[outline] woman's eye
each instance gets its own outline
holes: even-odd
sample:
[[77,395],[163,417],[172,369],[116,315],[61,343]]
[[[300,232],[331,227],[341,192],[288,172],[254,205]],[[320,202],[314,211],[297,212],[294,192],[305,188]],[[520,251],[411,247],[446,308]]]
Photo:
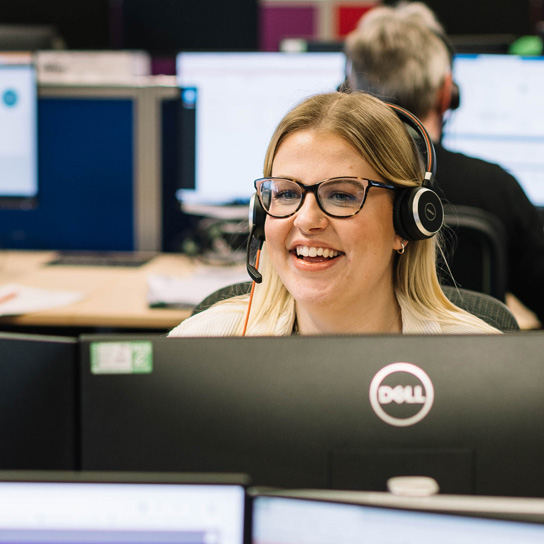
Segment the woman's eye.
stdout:
[[353,194],[344,192],[335,192],[328,195],[327,199],[335,204],[349,204],[353,203],[357,201],[357,196]]
[[283,191],[278,191],[274,193],[274,198],[277,200],[285,200],[283,201],[291,200],[295,200],[299,198],[299,194],[297,191],[291,190],[281,190]]

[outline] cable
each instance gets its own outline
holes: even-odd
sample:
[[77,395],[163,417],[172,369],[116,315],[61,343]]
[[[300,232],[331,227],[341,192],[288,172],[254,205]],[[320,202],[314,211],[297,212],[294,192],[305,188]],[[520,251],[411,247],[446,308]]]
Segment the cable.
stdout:
[[[255,288],[257,283],[253,280],[252,284],[249,300],[245,318],[244,327],[242,332],[242,336],[245,336],[247,328],[249,317],[251,307]],[[255,268],[258,269],[261,250],[259,249],[256,254]]]

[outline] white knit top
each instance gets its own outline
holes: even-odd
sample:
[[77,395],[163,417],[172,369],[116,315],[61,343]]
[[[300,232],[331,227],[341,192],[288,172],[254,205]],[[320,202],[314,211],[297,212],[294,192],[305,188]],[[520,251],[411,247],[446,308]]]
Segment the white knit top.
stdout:
[[[218,305],[189,318],[176,327],[169,333],[168,337],[233,336],[238,329],[241,321],[245,317],[244,312],[234,310],[230,311],[224,306]],[[452,320],[446,322],[438,318],[434,319],[424,318],[414,310],[412,303],[405,298],[396,294],[401,309],[402,327],[402,334],[460,334],[499,333],[499,329],[494,329],[481,320],[477,320],[481,326],[475,326],[475,324]],[[292,322],[291,327],[286,330],[283,335],[292,335]]]

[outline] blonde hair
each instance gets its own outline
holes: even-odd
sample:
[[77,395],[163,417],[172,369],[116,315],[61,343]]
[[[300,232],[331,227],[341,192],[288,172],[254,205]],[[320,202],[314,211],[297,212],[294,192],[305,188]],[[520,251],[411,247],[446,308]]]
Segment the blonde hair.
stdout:
[[[338,135],[357,150],[370,166],[386,180],[399,187],[410,187],[422,185],[424,167],[414,142],[407,130],[392,108],[370,95],[363,93],[329,93],[310,97],[290,111],[279,124],[272,137],[266,153],[264,165],[264,176],[270,176],[275,155],[282,141],[289,135],[297,131],[311,129]],[[454,306],[442,292],[436,272],[436,256],[438,245],[438,236],[428,239],[410,242],[402,256],[398,256],[394,272],[394,283],[397,294],[410,302],[415,312],[425,319],[438,319],[444,322],[470,324],[484,333],[495,330],[474,316]],[[262,283],[256,287],[246,335],[283,335],[291,333],[295,316],[295,303],[267,257],[265,241],[261,258]],[[239,310],[247,305],[248,296],[242,296],[225,303],[225,310]],[[242,334],[242,322],[236,334]]]
[[396,102],[420,118],[425,118],[436,104],[437,93],[445,79],[451,72],[452,64],[451,54],[445,42],[446,38],[444,30],[432,11],[422,2],[402,3],[395,7],[379,6],[374,8],[361,18],[356,29],[347,36],[345,42],[349,82],[354,89],[367,91],[385,99]]

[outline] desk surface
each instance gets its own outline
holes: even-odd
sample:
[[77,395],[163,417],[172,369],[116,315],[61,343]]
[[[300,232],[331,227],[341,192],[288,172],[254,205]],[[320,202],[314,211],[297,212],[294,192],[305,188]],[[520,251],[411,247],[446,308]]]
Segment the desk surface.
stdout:
[[[58,327],[86,327],[166,330],[174,327],[190,315],[190,309],[175,309],[149,308],[147,302],[147,278],[153,274],[169,275],[181,277],[189,276],[198,264],[186,256],[175,254],[158,254],[146,264],[135,268],[96,266],[47,266],[58,254],[53,251],[0,251],[0,284],[15,283],[30,287],[79,291],[84,293],[84,299],[72,305],[21,315],[0,317],[0,325]],[[538,319],[510,295],[508,302],[522,329],[541,328]]]
[[189,275],[196,265],[187,256],[172,254],[159,254],[146,264],[135,268],[96,266],[46,266],[57,254],[53,251],[0,251],[0,284],[15,283],[30,287],[79,291],[84,293],[84,298],[77,303],[53,309],[14,316],[0,316],[0,324],[21,326],[83,327],[162,329],[171,329],[191,314],[189,309],[162,309],[149,308],[147,302],[147,279],[150,274],[161,274],[177,276]]

